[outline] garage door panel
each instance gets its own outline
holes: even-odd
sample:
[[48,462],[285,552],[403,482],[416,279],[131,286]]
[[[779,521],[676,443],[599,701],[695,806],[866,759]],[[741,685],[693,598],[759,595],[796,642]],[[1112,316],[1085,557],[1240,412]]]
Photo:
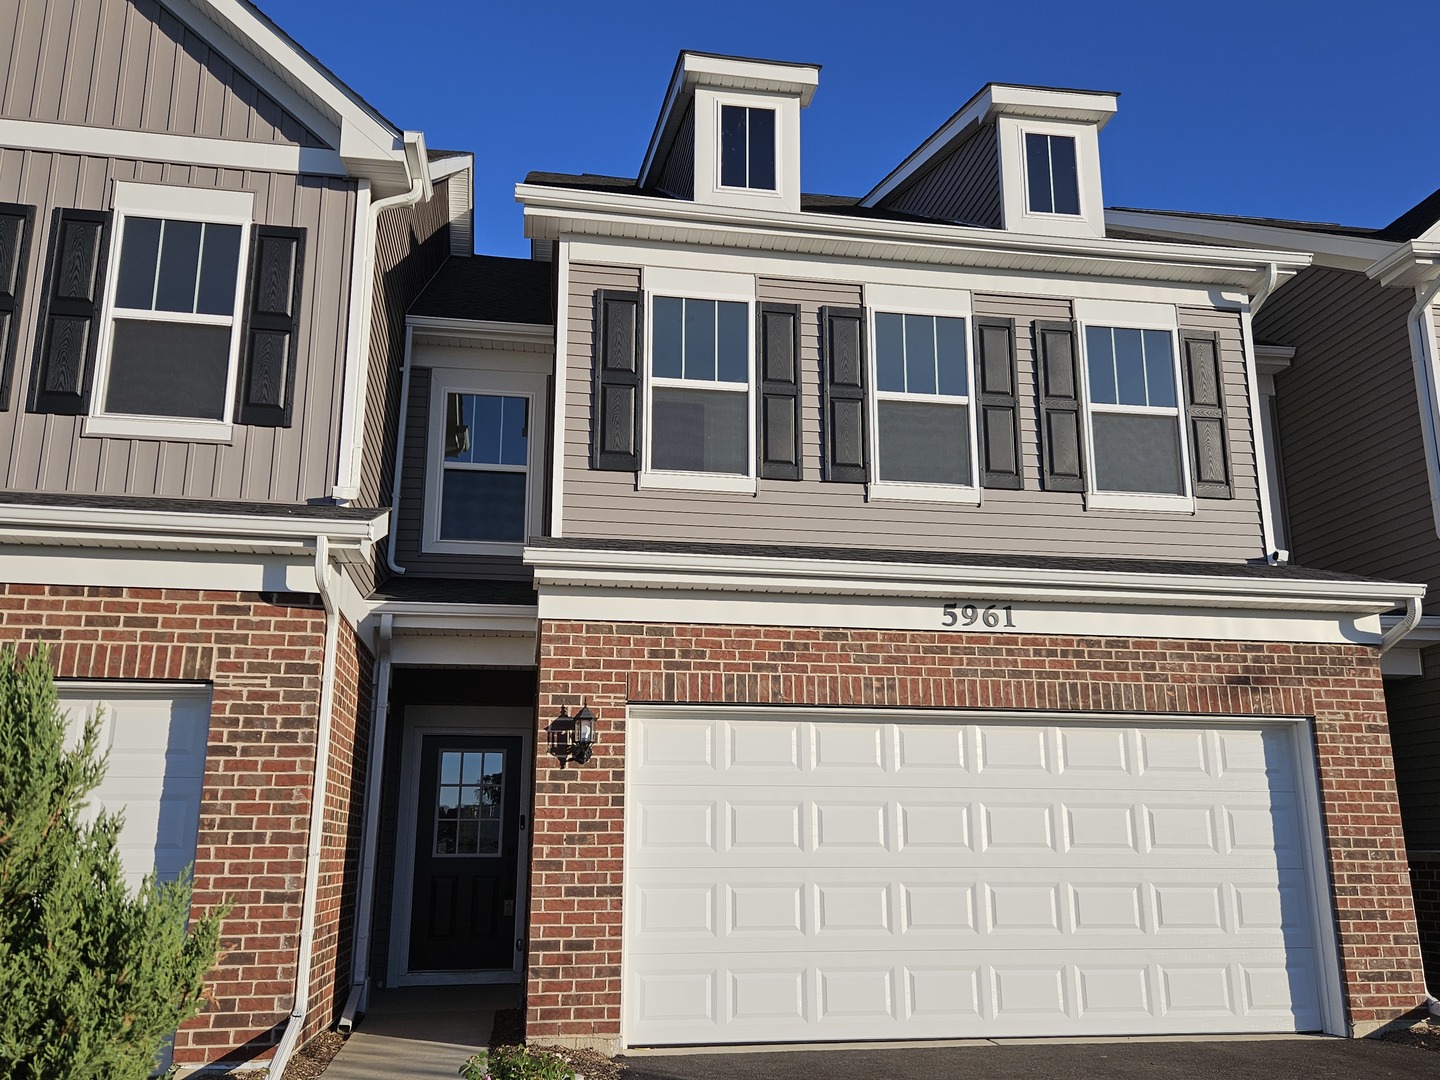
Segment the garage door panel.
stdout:
[[633,1045],[1051,1034],[1136,1034],[1310,1030],[1318,1028],[1318,968],[1290,734],[1280,727],[1201,727],[1183,722],[1143,725],[885,723],[872,716],[830,720],[695,715],[633,720],[640,742],[627,773],[626,1038]]

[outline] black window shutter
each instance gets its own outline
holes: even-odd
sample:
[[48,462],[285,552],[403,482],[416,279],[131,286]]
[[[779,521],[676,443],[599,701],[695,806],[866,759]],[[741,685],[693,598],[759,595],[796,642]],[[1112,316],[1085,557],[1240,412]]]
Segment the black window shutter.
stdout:
[[100,333],[99,320],[110,220],[110,213],[73,209],[58,209],[54,212],[45,273],[46,289],[35,356],[29,407],[31,412],[82,415],[88,410],[96,345]]
[[305,240],[305,229],[275,226],[255,226],[252,236],[236,415],[237,424],[270,427],[290,427],[292,418]]
[[594,327],[594,381],[592,395],[592,428],[591,467],[597,470],[638,472],[640,468],[641,390],[640,345],[641,336],[640,293],[628,291],[598,290],[595,294]]
[[29,245],[35,213],[34,206],[0,203],[0,411],[8,410],[15,352],[18,340],[19,311],[28,261]]
[[1047,491],[1083,491],[1085,486],[1081,404],[1074,326],[1067,322],[1036,321],[1033,327],[1039,391],[1043,485]]
[[1233,488],[1229,462],[1228,439],[1223,396],[1223,380],[1218,340],[1214,334],[1182,332],[1182,371],[1186,400],[1186,413],[1195,495],[1202,498],[1233,499]]
[[801,479],[800,438],[799,347],[800,309],[798,305],[761,303],[758,315],[759,364],[760,370],[758,403],[759,475],[768,479],[797,480]]
[[868,480],[869,467],[865,415],[865,329],[864,310],[856,308],[825,307],[820,310],[823,372],[824,481],[862,483]]
[[1011,319],[976,318],[977,365],[981,486],[987,488],[1019,490],[1023,487],[1019,426],[1018,391],[1015,344],[1015,324]]

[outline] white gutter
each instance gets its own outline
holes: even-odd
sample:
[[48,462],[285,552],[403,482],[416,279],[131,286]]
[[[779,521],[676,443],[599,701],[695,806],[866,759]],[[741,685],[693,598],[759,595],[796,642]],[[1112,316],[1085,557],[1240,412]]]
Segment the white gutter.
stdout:
[[[375,281],[376,244],[380,214],[389,209],[413,206],[432,197],[433,191],[423,132],[407,131],[403,134],[406,169],[410,179],[410,188],[401,194],[369,203],[364,220],[364,236],[357,235],[356,244],[364,243],[362,259],[352,261],[351,298],[350,315],[347,326],[346,364],[341,414],[337,476],[332,495],[338,500],[348,502],[358,497],[361,475],[365,407],[368,387]],[[357,283],[359,287],[359,304],[355,301]],[[368,188],[363,192],[366,202],[369,197]]]
[[395,616],[381,613],[379,627],[375,701],[368,750],[364,816],[362,824],[362,853],[356,921],[356,936],[352,964],[352,986],[337,1027],[344,1034],[353,1028],[355,1016],[365,1010],[368,993],[368,968],[374,900],[383,759],[388,721],[391,674],[391,643]]
[[240,542],[301,541],[308,543],[321,531],[335,547],[362,548],[386,534],[389,518],[386,514],[363,520],[329,520],[321,518],[205,513],[168,513],[127,509],[0,503],[0,531],[8,534],[3,539],[13,542],[18,531],[36,531],[45,539],[73,531],[75,535],[165,538],[183,536]]
[[[402,473],[409,406],[413,330],[407,322],[402,360],[402,371],[394,462],[391,481],[391,506],[389,519],[398,523]],[[386,562],[391,572],[397,575],[404,575],[407,570],[398,564],[395,551],[397,534],[393,529],[386,545]]]
[[329,541],[322,533],[315,537],[315,583],[325,611],[325,630],[313,782],[297,958],[294,999],[291,1013],[268,1070],[269,1080],[281,1080],[287,1064],[303,1033],[307,1014],[321,862],[323,850],[326,789],[329,759],[339,621],[339,613],[332,591]]

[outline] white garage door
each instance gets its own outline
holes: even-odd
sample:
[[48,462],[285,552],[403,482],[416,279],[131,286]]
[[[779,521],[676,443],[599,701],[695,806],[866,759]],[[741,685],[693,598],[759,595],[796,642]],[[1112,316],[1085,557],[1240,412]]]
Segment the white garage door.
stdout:
[[909,717],[898,723],[765,712],[745,715],[675,710],[631,717],[627,796],[624,992],[625,1040],[630,1045],[1018,1036],[1319,1030],[1318,969],[1291,734],[1283,727],[1045,723],[954,724]]
[[103,708],[101,748],[109,750],[109,770],[91,801],[108,810],[124,809],[125,818],[119,846],[127,881],[134,889],[153,868],[163,880],[174,879],[195,857],[210,708],[209,688],[174,688],[61,683],[60,706],[69,712],[73,729],[97,707]]

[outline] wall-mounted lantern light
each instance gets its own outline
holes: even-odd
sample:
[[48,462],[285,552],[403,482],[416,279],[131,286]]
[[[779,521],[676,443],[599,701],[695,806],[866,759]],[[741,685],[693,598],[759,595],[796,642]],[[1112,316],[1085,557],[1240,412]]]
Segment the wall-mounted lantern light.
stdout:
[[584,703],[573,717],[569,715],[567,708],[563,707],[561,713],[547,726],[548,750],[562,767],[569,759],[582,766],[590,760],[595,739],[595,715]]

